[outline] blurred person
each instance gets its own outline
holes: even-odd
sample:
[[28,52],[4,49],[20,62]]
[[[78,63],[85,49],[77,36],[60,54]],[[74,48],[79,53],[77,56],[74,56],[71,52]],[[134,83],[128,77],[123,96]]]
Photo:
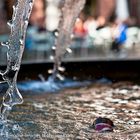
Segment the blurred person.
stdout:
[[80,17],[79,15],[79,19],[78,17],[73,28],[73,33],[74,37],[72,41],[72,48],[75,48],[75,52],[74,50],[76,56],[79,56],[81,51],[80,50],[85,47],[87,32],[85,28],[84,27],[84,20],[85,18],[83,13],[81,11]]
[[46,16],[47,17],[46,20],[46,26],[47,30],[54,32],[57,31],[59,24],[61,13],[61,9],[60,11],[61,7],[60,9],[62,3],[60,3],[64,1],[61,1],[57,0],[59,1],[53,0],[47,0]]
[[[96,14],[95,13],[96,21],[96,26],[97,26],[96,30],[98,30],[105,27],[106,26],[108,26],[111,21],[112,42],[111,49],[114,52],[120,52],[121,48],[121,47],[125,42],[127,38],[127,34],[126,33],[127,29],[127,25],[125,23],[126,20],[129,19],[128,5],[127,0],[96,0],[97,4],[95,8]],[[114,18],[112,22],[112,17]]]
[[1,0],[4,1],[4,6],[6,10],[6,12],[7,20],[11,20],[13,12],[13,8],[12,8],[14,4],[15,6],[15,0]]
[[44,0],[34,0],[33,8],[31,14],[31,15],[29,19],[29,25],[27,31],[25,43],[25,47],[28,49],[32,49],[35,45],[36,46],[37,43],[35,42],[40,41],[41,41],[42,35],[44,36],[45,32],[46,32],[45,23],[45,17],[46,19],[45,15],[46,1]]
[[128,0],[128,5],[130,17],[128,21],[129,25],[132,26],[140,26],[140,17],[139,10],[140,4],[140,0]]
[[112,15],[114,15],[116,6],[116,0],[97,0],[97,5],[95,11],[96,9],[96,15],[95,15],[97,18],[97,24],[99,25],[97,25],[100,29],[100,27],[104,27],[107,23]]
[[128,4],[127,0],[116,0],[116,15],[118,20],[125,21],[129,18],[129,15]]
[[7,14],[5,2],[6,1],[0,0],[0,26],[1,24],[0,30],[0,34],[5,34],[9,32],[7,24],[7,19],[8,21],[7,16]]
[[74,28],[74,35],[78,37],[84,37],[85,36],[87,32],[84,27],[84,23],[82,19],[80,18],[78,18],[75,23]]
[[47,22],[46,17],[47,19],[46,10],[46,0],[35,0],[34,3],[31,15],[29,21],[29,25],[27,31],[26,37],[25,46],[27,50],[33,50],[42,51],[42,49],[45,53],[45,50],[48,50],[53,46],[54,42],[54,37],[53,33],[46,28],[46,20]]
[[113,22],[112,23],[111,29],[112,37],[113,43],[112,41],[111,49],[113,52],[118,53],[121,51],[121,48],[127,39],[127,24],[126,26],[125,22],[123,22],[120,20],[116,18],[115,18]]
[[113,42],[111,48],[112,51],[116,52],[120,52],[121,50],[121,48],[127,39],[127,32],[128,24],[127,26],[126,22],[129,18],[128,4],[127,0],[116,0],[116,7],[115,12],[116,16],[115,14],[114,19],[113,23],[114,21],[112,28]]
[[97,17],[97,23],[99,28],[103,27],[109,22],[111,17],[115,15],[116,15],[118,20],[125,21],[127,21],[129,18],[128,0],[97,0],[96,12],[95,16]]
[[84,28],[87,32],[90,37],[94,37],[95,35],[96,30],[97,26],[97,22],[93,16],[89,15],[85,21],[84,24]]
[[41,29],[45,29],[45,17],[46,19],[45,14],[46,3],[45,2],[47,1],[43,0],[35,0],[34,3],[31,15],[29,21],[29,26],[35,26],[39,28],[41,31]]

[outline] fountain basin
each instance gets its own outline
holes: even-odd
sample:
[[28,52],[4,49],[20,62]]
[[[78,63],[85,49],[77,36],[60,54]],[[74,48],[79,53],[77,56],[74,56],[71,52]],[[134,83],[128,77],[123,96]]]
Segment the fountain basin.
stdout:
[[[63,64],[66,68],[65,76],[71,78],[75,77],[79,80],[91,80],[90,85],[84,85],[77,87],[70,88],[66,88],[62,90],[58,90],[55,94],[49,92],[45,92],[37,94],[33,91],[21,91],[24,99],[24,104],[20,105],[14,107],[8,118],[9,119],[8,124],[6,128],[6,135],[1,135],[1,138],[6,139],[4,138],[18,139],[16,138],[25,139],[44,139],[42,140],[51,139],[92,139],[97,138],[101,140],[106,139],[114,139],[135,138],[139,139],[140,127],[140,116],[139,111],[140,95],[139,97],[140,87],[138,83],[139,79],[139,69],[140,69],[138,60],[128,61],[82,61],[64,62]],[[46,69],[47,70],[53,66],[53,63],[49,62],[37,63],[22,64],[19,74],[19,82],[24,80],[35,79],[33,80],[39,79],[37,74],[42,74],[47,80],[48,76]],[[97,132],[91,127],[95,119],[100,116],[110,118],[114,123],[115,127],[113,132],[101,134]],[[104,77],[113,82],[107,82],[95,80],[93,79],[99,79]]]
[[[140,117],[139,110],[140,96],[139,98],[140,87],[134,83],[128,82],[118,82],[114,84],[101,84],[95,83],[85,87],[75,88],[70,88],[57,92],[57,94],[48,93],[40,94],[30,94],[30,92],[22,92],[24,99],[24,104],[14,107],[8,118],[9,120],[7,128],[7,138],[17,138],[30,140],[31,139],[44,139],[42,140],[51,139],[61,139],[59,140],[68,139],[91,139],[98,138],[99,140],[108,139],[140,138],[139,136],[140,130]],[[114,132],[101,134],[97,132],[91,127],[95,119],[100,116],[110,118],[114,123],[115,127]]]
[[[66,71],[64,73],[65,76],[71,78],[76,77],[76,79],[85,80],[105,78],[107,78],[113,81],[126,81],[124,80],[133,81],[139,81],[140,77],[140,72],[139,74],[140,68],[140,61],[139,59],[133,60],[132,59],[128,60],[96,60],[96,61],[91,59],[87,60],[82,60],[78,59],[80,60],[65,61],[64,60],[62,64],[66,69]],[[47,62],[39,62],[23,63],[21,66],[21,68],[19,74],[19,80],[25,80],[26,78],[33,79],[38,79],[38,74],[41,74],[47,79],[49,75],[47,71],[53,67],[53,63],[51,62],[45,61]]]

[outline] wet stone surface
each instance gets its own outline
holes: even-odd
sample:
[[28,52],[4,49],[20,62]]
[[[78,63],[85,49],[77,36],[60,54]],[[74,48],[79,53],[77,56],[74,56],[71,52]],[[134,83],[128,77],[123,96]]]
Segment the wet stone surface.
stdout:
[[[85,87],[71,89],[67,89],[55,94],[49,93],[37,95],[31,95],[27,92],[23,94],[25,102],[21,105],[15,106],[9,116],[10,121],[8,122],[7,131],[7,136],[14,140],[14,139],[29,140],[92,140],[135,140],[140,139],[140,86],[129,82],[118,82],[120,83],[108,84],[93,84],[89,86]],[[115,126],[114,131],[109,133],[98,133],[91,127],[95,119],[100,116],[101,117],[106,117],[112,120]]]

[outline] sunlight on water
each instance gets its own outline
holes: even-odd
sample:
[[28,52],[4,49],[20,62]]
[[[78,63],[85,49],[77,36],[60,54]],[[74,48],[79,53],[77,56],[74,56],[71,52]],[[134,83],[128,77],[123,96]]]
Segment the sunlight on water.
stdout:
[[13,6],[13,13],[12,20],[11,20],[7,23],[10,27],[11,31],[9,39],[7,42],[2,43],[2,45],[8,48],[7,55],[7,67],[5,71],[1,71],[0,73],[2,76],[3,80],[5,80],[8,84],[9,87],[8,88],[3,98],[3,101],[1,107],[1,119],[6,120],[10,110],[11,110],[13,106],[17,104],[21,104],[23,101],[23,99],[17,87],[17,77],[20,67],[22,56],[24,49],[24,44],[26,31],[28,23],[33,4],[33,0],[18,0],[16,6]]

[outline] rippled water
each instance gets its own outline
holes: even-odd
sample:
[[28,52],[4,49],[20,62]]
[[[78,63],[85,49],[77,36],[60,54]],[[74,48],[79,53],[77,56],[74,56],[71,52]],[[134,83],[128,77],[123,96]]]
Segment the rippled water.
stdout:
[[[28,140],[42,140],[53,140],[58,139],[63,140],[86,140],[97,139],[101,140],[103,139],[110,140],[114,139],[118,140],[129,139],[127,140],[136,139],[140,139],[140,111],[139,113],[140,105],[140,86],[129,82],[120,82],[118,83],[114,83],[102,84],[94,83],[91,85],[73,88],[69,88],[57,91],[58,94],[47,93],[39,94],[33,93],[26,91],[22,92],[25,102],[21,105],[15,107],[8,117],[9,119],[4,131],[1,136],[1,139],[5,140],[9,138],[11,140],[15,140],[19,139],[23,140],[27,139]],[[110,118],[114,122],[115,126],[113,133],[98,133],[91,127],[95,119],[100,116]]]

